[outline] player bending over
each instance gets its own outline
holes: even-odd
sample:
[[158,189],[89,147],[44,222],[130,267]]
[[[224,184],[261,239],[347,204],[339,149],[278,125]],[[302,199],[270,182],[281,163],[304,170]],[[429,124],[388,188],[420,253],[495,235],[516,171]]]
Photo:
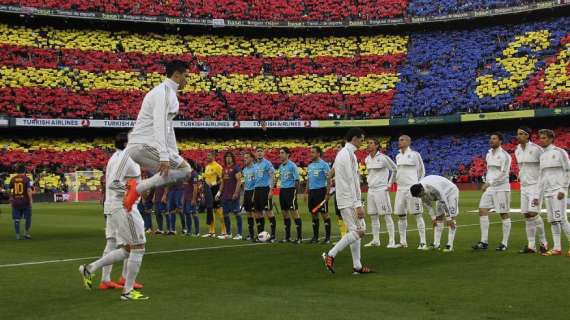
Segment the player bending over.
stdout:
[[449,180],[443,177],[435,175],[431,175],[423,178],[416,184],[410,187],[410,191],[413,197],[421,198],[423,205],[427,207],[434,225],[434,242],[432,248],[434,250],[440,250],[441,238],[444,226],[443,219],[445,215],[448,227],[448,242],[443,252],[453,252],[453,244],[456,232],[456,223],[455,219],[459,213],[459,190],[456,185]]
[[392,207],[389,193],[389,189],[395,176],[396,168],[396,164],[387,156],[380,151],[380,145],[378,140],[374,139],[368,139],[368,150],[369,154],[365,160],[367,171],[368,192],[367,196],[368,210],[371,220],[373,239],[370,243],[366,244],[365,247],[380,246],[380,215],[384,216],[389,237],[387,248],[396,248],[394,224],[392,217]]
[[480,201],[479,208],[481,236],[481,241],[473,246],[473,250],[485,250],[488,248],[489,214],[490,209],[494,208],[496,213],[500,214],[502,221],[502,226],[503,236],[502,240],[495,251],[506,251],[508,247],[508,241],[511,228],[510,209],[511,195],[509,179],[509,175],[511,164],[511,156],[501,147],[503,140],[502,134],[496,132],[491,134],[490,139],[490,144],[491,148],[486,155],[487,170],[486,177],[486,183],[482,186],[483,194]]
[[331,221],[328,210],[328,206],[330,189],[330,185],[328,182],[328,175],[330,171],[329,165],[321,159],[322,151],[319,146],[312,146],[310,152],[312,161],[307,168],[307,188],[308,209],[312,217],[313,236],[310,242],[313,243],[318,243],[319,235],[319,213],[321,214],[325,228],[325,239],[322,244],[331,244]]
[[291,243],[291,217],[293,217],[296,227],[297,237],[294,243],[299,244],[302,242],[302,223],[298,211],[297,191],[299,186],[299,175],[297,165],[289,159],[290,151],[287,147],[282,147],[279,152],[279,156],[282,163],[279,168],[280,178],[280,206],[283,214],[285,229],[285,239],[281,242]]
[[[547,256],[557,256],[561,255],[561,234],[563,230],[570,242],[570,224],[568,221],[566,209],[567,207],[567,192],[570,182],[570,161],[567,153],[565,150],[554,145],[555,133],[551,130],[543,129],[539,131],[540,142],[545,151],[540,158],[540,176],[538,184],[538,196],[532,201],[537,207],[540,201],[539,197],[543,196],[547,211],[548,217],[548,221],[551,225],[553,240],[553,245],[552,249],[542,255]],[[570,258],[570,249],[566,255]]]
[[[80,265],[79,270],[85,287],[90,290],[92,286],[93,273],[102,267],[109,266],[116,262],[126,260],[125,282],[121,296],[121,300],[145,300],[149,298],[133,288],[139,271],[145,250],[146,239],[143,219],[136,206],[133,206],[131,211],[127,211],[123,206],[124,190],[118,190],[107,187],[106,207],[110,216],[106,231],[108,239],[115,237],[116,243],[106,248],[106,253],[99,259],[87,265]],[[117,178],[117,172],[122,172],[119,182],[125,184],[131,179],[140,179],[140,166],[130,159],[126,151],[117,150],[107,165],[107,175]]]
[[406,248],[407,246],[407,214],[414,214],[420,239],[418,250],[427,250],[426,240],[425,223],[423,216],[423,207],[420,199],[412,197],[409,190],[410,186],[419,182],[425,175],[425,169],[423,161],[419,153],[411,149],[411,138],[406,135],[399,136],[399,146],[400,150],[396,158],[397,170],[396,177],[397,189],[395,201],[395,214],[399,216],[398,226],[400,237],[400,243],[396,246]]
[[119,182],[125,177],[126,163],[130,159],[145,169],[157,173],[150,178],[139,181],[132,179],[126,182],[126,190],[123,206],[129,211],[142,193],[156,187],[177,182],[188,178],[192,170],[189,164],[179,155],[175,135],[173,121],[179,110],[179,102],[177,96],[177,91],[182,90],[186,83],[187,64],[179,59],[166,63],[166,73],[167,79],[146,94],[133,129],[129,135],[129,142],[126,151],[129,155],[122,158],[125,163],[120,163],[114,179],[113,188],[117,191],[124,189],[125,185]]
[[366,230],[365,219],[365,213],[362,205],[360,184],[359,165],[355,152],[361,145],[364,139],[364,132],[359,128],[352,128],[347,132],[345,146],[337,155],[334,163],[336,187],[336,196],[339,208],[344,221],[347,225],[347,232],[329,252],[321,254],[326,267],[331,273],[335,272],[334,264],[336,255],[350,245],[353,263],[353,274],[360,274],[373,272],[367,267],[363,266],[361,262],[360,251],[361,239],[364,235]]
[[541,207],[540,201],[535,205],[533,200],[541,198],[538,193],[538,182],[540,175],[540,158],[543,153],[543,149],[539,146],[530,141],[531,129],[524,127],[517,129],[517,137],[519,144],[515,150],[515,154],[519,169],[519,180],[521,184],[521,212],[526,219],[526,232],[528,243],[518,253],[536,253],[536,235],[538,234],[540,241],[540,245],[539,249],[541,254],[547,253],[547,244],[544,223],[540,215]]

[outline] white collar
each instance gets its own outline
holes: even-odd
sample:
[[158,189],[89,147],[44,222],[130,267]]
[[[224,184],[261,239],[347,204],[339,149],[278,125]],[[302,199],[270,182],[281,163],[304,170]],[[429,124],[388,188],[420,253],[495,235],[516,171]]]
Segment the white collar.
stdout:
[[348,141],[345,145],[345,148],[347,148],[347,150],[351,152],[355,152],[357,149],[357,147],[351,143],[349,142]]
[[173,79],[167,78],[166,78],[163,83],[167,86],[175,91],[177,91],[179,87],[179,84],[172,80]]

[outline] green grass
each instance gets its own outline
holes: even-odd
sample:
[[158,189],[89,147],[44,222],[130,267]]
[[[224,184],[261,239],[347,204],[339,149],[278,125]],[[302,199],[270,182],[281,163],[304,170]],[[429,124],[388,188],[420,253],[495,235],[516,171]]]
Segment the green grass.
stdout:
[[[325,273],[319,254],[327,248],[322,245],[250,245],[245,241],[200,239],[181,237],[152,236],[148,239],[147,252],[196,248],[212,249],[145,255],[139,280],[145,284],[150,301],[129,303],[119,301],[119,292],[86,291],[82,287],[76,267],[87,260],[7,267],[2,265],[29,262],[99,256],[104,246],[103,219],[99,204],[36,204],[34,208],[33,241],[17,241],[13,239],[12,223],[8,208],[3,205],[0,220],[0,319],[125,319],[130,316],[145,319],[350,319],[567,319],[566,311],[569,302],[570,258],[517,254],[519,247],[525,244],[524,224],[519,215],[514,215],[510,250],[506,252],[472,252],[470,246],[479,239],[478,215],[467,211],[476,209],[480,192],[462,192],[455,253],[421,252],[414,249],[390,250],[383,248],[362,248],[363,262],[377,270],[375,275],[351,276],[351,262],[349,249],[337,256],[337,274]],[[490,242],[493,249],[501,237],[501,224],[492,224],[490,231]],[[310,237],[310,222],[304,209],[304,237]],[[408,240],[412,248],[417,242],[417,231],[409,231]],[[513,207],[518,208],[518,193],[513,195]],[[415,221],[411,217],[408,227],[415,229]],[[382,242],[386,245],[388,235],[382,234]],[[491,216],[492,223],[499,222],[498,216]],[[115,266],[114,278],[122,268]],[[434,236],[428,229],[428,240]],[[282,235],[282,222],[277,227]]]

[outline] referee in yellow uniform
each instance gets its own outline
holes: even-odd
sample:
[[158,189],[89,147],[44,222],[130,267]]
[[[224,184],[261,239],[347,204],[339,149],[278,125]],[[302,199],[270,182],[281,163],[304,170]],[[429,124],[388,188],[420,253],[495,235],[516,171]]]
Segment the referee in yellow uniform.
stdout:
[[208,224],[209,228],[208,234],[207,234],[202,237],[215,237],[215,224],[214,211],[221,225],[221,233],[226,235],[226,229],[223,220],[223,214],[221,206],[219,191],[223,173],[223,168],[215,159],[216,155],[216,151],[210,151],[207,156],[208,163],[205,167],[205,171],[203,175],[205,186],[204,194],[205,198],[207,213],[206,223]]

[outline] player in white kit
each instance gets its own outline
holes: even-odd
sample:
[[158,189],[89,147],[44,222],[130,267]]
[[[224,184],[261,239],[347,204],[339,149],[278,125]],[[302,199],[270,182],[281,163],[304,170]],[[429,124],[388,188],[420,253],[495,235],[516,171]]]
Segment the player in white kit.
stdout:
[[486,250],[488,246],[489,217],[488,214],[491,209],[495,209],[495,212],[500,214],[502,221],[502,227],[503,235],[502,240],[495,251],[506,251],[508,247],[508,241],[511,228],[510,209],[511,195],[509,179],[510,168],[512,162],[511,157],[501,146],[503,141],[503,137],[501,133],[495,132],[490,135],[490,144],[491,148],[486,155],[486,162],[487,166],[486,181],[482,188],[483,192],[479,205],[481,240],[473,246],[473,250]]
[[353,274],[365,274],[373,272],[367,267],[362,265],[360,257],[360,252],[361,239],[364,235],[366,230],[365,219],[365,213],[362,205],[360,183],[359,166],[355,151],[358,150],[364,139],[364,132],[359,128],[352,128],[347,132],[345,146],[337,155],[334,163],[337,203],[344,221],[347,226],[347,232],[335,245],[329,252],[321,254],[326,268],[333,273],[335,272],[334,263],[336,255],[350,245],[353,263]]
[[541,205],[540,200],[535,206],[534,199],[541,199],[538,189],[538,182],[540,175],[540,158],[543,153],[543,149],[539,146],[530,141],[531,129],[524,127],[517,129],[517,137],[519,144],[515,150],[515,154],[519,169],[519,180],[521,184],[521,214],[525,215],[526,232],[528,243],[518,253],[537,253],[536,241],[537,234],[540,240],[539,253],[546,253],[547,249],[547,244],[543,220],[540,215]]
[[394,213],[399,216],[398,227],[400,238],[400,242],[396,247],[408,247],[406,236],[407,230],[407,214],[412,214],[415,216],[420,239],[418,250],[428,250],[426,243],[426,239],[425,222],[422,214],[423,210],[421,199],[412,197],[409,188],[425,176],[425,169],[423,161],[420,154],[410,148],[411,142],[411,138],[406,135],[399,136],[399,145],[400,151],[396,158],[397,169],[396,178],[397,188]]
[[[122,300],[146,300],[148,298],[134,288],[136,277],[140,269],[145,250],[145,245],[146,241],[143,218],[135,205],[130,212],[123,207],[124,190],[118,190],[107,188],[106,193],[107,197],[106,202],[106,208],[109,212],[111,221],[107,222],[107,237],[114,236],[116,240],[116,244],[117,248],[108,252],[99,259],[89,264],[80,266],[79,271],[83,279],[84,286],[88,289],[92,289],[92,283],[93,273],[102,267],[109,266],[116,262],[126,260],[126,278],[121,297]],[[110,159],[107,166],[107,175],[116,177],[118,171],[124,172],[120,177],[119,182],[125,183],[130,179],[140,179],[141,171],[140,166],[130,159],[127,152],[118,150]],[[121,164],[125,168],[119,168]]]
[[[562,255],[561,240],[561,234],[563,230],[570,242],[570,224],[567,217],[567,193],[570,182],[570,161],[567,153],[565,150],[554,145],[555,133],[551,130],[543,129],[539,131],[540,142],[545,151],[540,158],[540,177],[538,185],[539,197],[533,200],[534,204],[539,205],[541,195],[543,197],[547,211],[547,215],[548,221],[551,225],[553,240],[553,245],[552,249],[542,255],[547,256],[557,256]],[[566,255],[570,258],[570,250]]]
[[453,252],[453,244],[456,232],[456,223],[455,219],[459,213],[459,190],[455,184],[449,180],[443,177],[435,175],[430,175],[421,179],[418,184],[411,186],[410,191],[412,196],[421,198],[423,204],[427,207],[434,226],[434,242],[432,248],[434,250],[439,250],[444,226],[443,219],[445,216],[448,226],[448,242],[443,252]]
[[[154,187],[175,183],[189,178],[192,169],[188,163],[179,155],[174,130],[173,120],[177,115],[179,108],[179,102],[177,96],[177,91],[182,90],[186,83],[187,64],[183,61],[176,60],[166,63],[166,79],[145,95],[135,125],[129,135],[129,141],[126,151],[132,160],[147,170],[158,173],[151,177],[138,182],[132,178],[126,184],[126,191],[124,201],[124,207],[129,211],[142,193]],[[113,182],[114,189],[124,189],[125,185],[118,182],[124,174],[125,163],[121,163]]]
[[368,191],[367,196],[367,210],[371,220],[373,240],[364,247],[380,246],[380,216],[384,217],[389,237],[387,248],[396,248],[394,224],[392,217],[392,207],[389,193],[389,189],[395,177],[396,167],[395,163],[386,155],[380,151],[380,145],[378,139],[368,139],[368,150],[369,154],[365,160],[367,172]]

